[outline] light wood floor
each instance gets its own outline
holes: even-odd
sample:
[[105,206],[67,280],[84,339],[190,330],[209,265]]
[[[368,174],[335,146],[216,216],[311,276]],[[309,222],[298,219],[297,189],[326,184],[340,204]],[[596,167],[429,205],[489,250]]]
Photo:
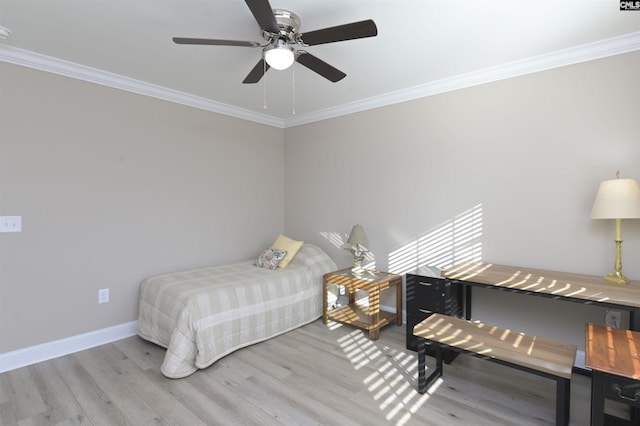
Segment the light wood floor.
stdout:
[[[166,379],[159,370],[165,350],[137,337],[133,337],[45,362],[0,374],[0,425],[9,425],[223,425],[249,424],[262,425],[462,425],[552,425],[555,417],[555,382],[469,356],[461,356],[445,368],[444,380],[426,395],[416,393],[417,365],[416,353],[405,349],[404,327],[388,326],[382,330],[380,340],[372,343],[361,330],[333,323],[326,327],[318,321],[268,341],[234,352],[208,368],[183,379]],[[574,373],[571,397],[571,425],[587,425],[589,421],[590,378]],[[434,358],[427,357],[427,365],[434,365]]]

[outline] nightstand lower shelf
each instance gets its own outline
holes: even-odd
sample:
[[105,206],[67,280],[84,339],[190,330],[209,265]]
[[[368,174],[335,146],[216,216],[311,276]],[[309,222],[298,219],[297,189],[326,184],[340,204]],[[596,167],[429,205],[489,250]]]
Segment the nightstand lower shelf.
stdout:
[[396,321],[398,316],[394,313],[383,310],[379,310],[379,316],[377,324],[370,323],[371,319],[370,318],[369,308],[364,299],[362,302],[358,301],[352,304],[345,305],[328,311],[327,313],[328,319],[342,323],[351,325],[368,331],[377,330]]

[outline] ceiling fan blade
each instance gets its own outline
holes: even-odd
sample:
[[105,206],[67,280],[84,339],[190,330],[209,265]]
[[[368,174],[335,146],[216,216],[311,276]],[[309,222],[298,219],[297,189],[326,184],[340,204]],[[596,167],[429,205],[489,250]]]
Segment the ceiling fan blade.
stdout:
[[280,30],[274,15],[270,4],[268,0],[245,0],[253,15],[262,30],[272,33],[279,33]]
[[366,20],[308,32],[300,35],[303,44],[310,46],[334,42],[343,41],[361,38],[372,37],[377,35],[377,27],[374,21],[370,19]]
[[262,58],[254,67],[246,77],[243,81],[243,84],[251,84],[259,82],[262,77],[265,73],[270,67]]
[[304,51],[299,51],[299,55],[297,57],[297,62],[335,83],[346,77],[346,74],[311,54]]
[[177,44],[200,45],[213,45],[230,46],[253,47],[261,47],[260,43],[251,41],[227,40],[212,39],[194,38],[173,37],[173,41]]

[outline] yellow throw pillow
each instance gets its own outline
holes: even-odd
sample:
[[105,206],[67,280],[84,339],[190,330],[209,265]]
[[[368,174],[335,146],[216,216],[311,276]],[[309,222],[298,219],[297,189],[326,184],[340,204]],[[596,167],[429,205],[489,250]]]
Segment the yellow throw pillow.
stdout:
[[283,235],[279,235],[278,237],[271,247],[273,249],[281,250],[287,252],[286,256],[281,261],[278,266],[279,268],[283,268],[287,266],[293,259],[304,243],[303,241],[297,241],[287,237]]

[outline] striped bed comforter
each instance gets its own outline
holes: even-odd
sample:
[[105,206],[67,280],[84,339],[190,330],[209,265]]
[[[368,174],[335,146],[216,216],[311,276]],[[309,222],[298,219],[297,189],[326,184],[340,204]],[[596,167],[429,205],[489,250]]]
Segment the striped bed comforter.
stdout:
[[137,333],[141,337],[168,349],[160,371],[169,378],[182,378],[210,365],[217,360],[238,349],[270,338],[311,322],[322,315],[322,275],[336,269],[335,263],[317,246],[305,243],[294,259],[286,268],[270,270],[253,266],[253,260],[161,275],[148,278],[141,283],[139,312]]

